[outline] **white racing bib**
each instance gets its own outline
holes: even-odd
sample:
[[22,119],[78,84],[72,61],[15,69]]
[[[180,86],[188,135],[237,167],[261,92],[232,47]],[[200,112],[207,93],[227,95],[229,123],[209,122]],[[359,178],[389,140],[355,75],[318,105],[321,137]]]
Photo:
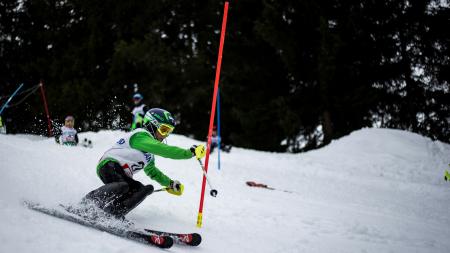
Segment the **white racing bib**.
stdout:
[[136,129],[117,141],[114,146],[105,152],[100,161],[110,158],[118,161],[124,170],[127,176],[132,178],[134,174],[146,167],[150,163],[154,162],[155,159],[153,154],[145,152],[140,151],[136,149],[131,148],[130,143],[130,137],[134,134],[138,132],[145,132],[151,134],[144,129]]
[[76,145],[76,140],[75,135],[76,137],[77,131],[73,128],[69,128],[65,126],[64,125],[61,129],[60,143],[63,144]]
[[136,118],[137,114],[145,115],[143,114],[145,114],[144,111],[144,107],[147,105],[143,104],[139,106],[133,108],[132,113]]

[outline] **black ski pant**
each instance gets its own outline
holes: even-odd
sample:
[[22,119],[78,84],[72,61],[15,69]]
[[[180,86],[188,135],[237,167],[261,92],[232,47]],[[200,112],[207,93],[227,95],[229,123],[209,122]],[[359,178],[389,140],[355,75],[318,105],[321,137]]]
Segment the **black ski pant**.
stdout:
[[99,169],[99,174],[100,178],[105,185],[102,186],[97,189],[90,192],[85,196],[85,199],[94,201],[95,204],[106,212],[118,217],[123,217],[142,202],[148,195],[152,193],[154,189],[152,185],[145,186],[138,181],[136,181],[126,175],[123,168],[117,163],[112,161],[107,163]]

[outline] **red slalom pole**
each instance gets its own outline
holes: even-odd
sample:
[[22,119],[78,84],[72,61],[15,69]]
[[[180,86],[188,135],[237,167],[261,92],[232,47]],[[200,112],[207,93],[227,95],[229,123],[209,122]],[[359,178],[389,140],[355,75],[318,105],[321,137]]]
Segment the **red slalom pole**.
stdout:
[[50,117],[48,108],[46,99],[43,85],[43,81],[41,80],[39,84],[41,91],[43,101],[46,114],[48,123],[48,134],[50,138],[52,135],[52,128],[51,119]]
[[[227,21],[227,17],[229,2],[225,2],[221,33],[218,57],[216,71],[214,87],[213,98],[211,109],[210,121],[209,126],[207,148],[205,162],[204,170],[205,174],[207,173],[209,161],[211,142],[212,131],[214,122],[216,106],[218,86],[219,84],[221,66],[222,60],[223,48],[225,37],[226,27]],[[202,227],[203,207],[204,199],[206,183],[206,178],[204,174],[203,176],[202,187],[199,208],[197,220],[197,227]]]

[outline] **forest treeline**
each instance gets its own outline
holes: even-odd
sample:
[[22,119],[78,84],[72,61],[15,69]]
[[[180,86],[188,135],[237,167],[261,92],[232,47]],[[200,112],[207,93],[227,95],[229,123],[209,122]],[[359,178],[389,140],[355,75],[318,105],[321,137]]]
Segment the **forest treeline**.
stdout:
[[[367,0],[354,1],[332,0],[243,0],[230,2],[220,84],[221,126],[223,140],[237,146],[262,150],[297,152],[317,148],[356,129],[375,126],[404,129],[449,143],[450,103],[450,9],[447,1]],[[175,132],[204,140],[207,134],[224,1],[131,0],[127,1],[52,0],[0,0],[0,106],[21,82],[26,89],[44,81],[51,117],[57,125],[68,113],[75,116],[77,126],[84,131],[125,128],[130,119],[131,98],[136,84],[147,106],[164,108],[172,112],[179,122]],[[21,104],[6,109],[2,116],[10,133],[46,133],[46,118],[40,95],[36,93]]]

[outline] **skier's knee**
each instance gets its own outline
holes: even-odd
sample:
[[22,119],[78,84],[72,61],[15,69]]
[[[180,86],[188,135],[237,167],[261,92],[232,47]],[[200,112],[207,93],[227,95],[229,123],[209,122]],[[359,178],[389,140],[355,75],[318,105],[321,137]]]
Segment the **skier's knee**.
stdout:
[[113,182],[115,183],[110,183],[103,186],[99,188],[99,194],[103,194],[105,196],[118,195],[122,195],[128,192],[129,191],[129,187],[127,183],[125,182]]
[[144,187],[144,191],[145,191],[147,196],[153,193],[154,189],[153,185],[145,185],[147,186],[142,186]]
[[151,185],[145,185],[147,186],[142,186],[139,191],[134,192],[130,192],[129,196],[120,203],[125,207],[121,209],[122,213],[122,215],[126,215],[128,213],[136,207],[149,195],[154,192],[154,187]]

